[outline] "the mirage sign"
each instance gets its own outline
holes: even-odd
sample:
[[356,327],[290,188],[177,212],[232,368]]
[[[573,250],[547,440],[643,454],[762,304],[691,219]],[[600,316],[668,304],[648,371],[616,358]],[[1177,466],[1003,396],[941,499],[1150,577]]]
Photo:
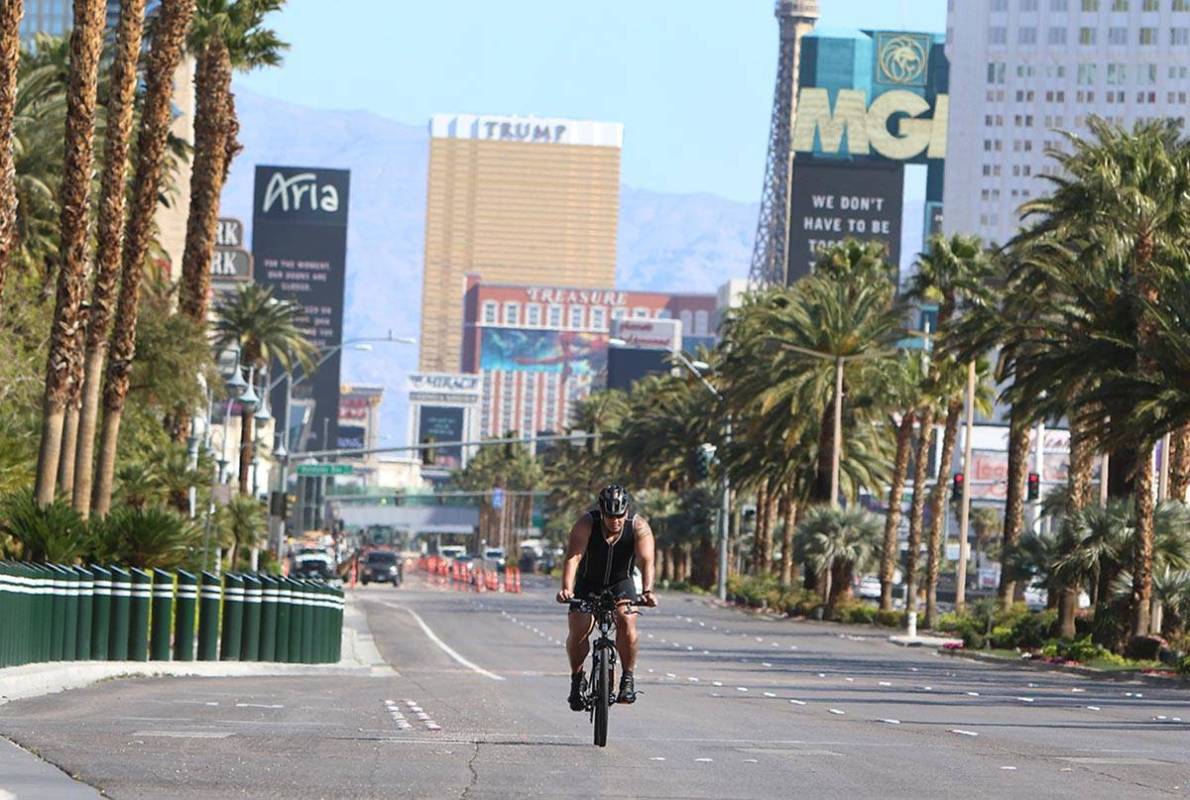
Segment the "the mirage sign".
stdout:
[[[274,296],[297,303],[303,309],[299,324],[318,350],[329,351],[339,346],[342,340],[349,175],[347,170],[264,166],[256,167],[252,248],[257,282],[274,288]],[[337,350],[328,356],[314,375],[294,387],[295,399],[307,397],[314,399],[313,419],[307,430],[313,439],[301,445],[333,447],[337,440],[340,381],[340,358]],[[282,409],[283,396],[273,396],[274,409]]]

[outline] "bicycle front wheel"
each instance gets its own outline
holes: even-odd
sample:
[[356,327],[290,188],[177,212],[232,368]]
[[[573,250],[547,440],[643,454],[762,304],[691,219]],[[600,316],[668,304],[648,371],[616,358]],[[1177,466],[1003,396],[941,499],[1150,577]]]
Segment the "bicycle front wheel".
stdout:
[[594,718],[594,745],[601,747],[606,746],[610,702],[611,666],[606,649],[598,649],[595,655],[595,676],[596,684]]

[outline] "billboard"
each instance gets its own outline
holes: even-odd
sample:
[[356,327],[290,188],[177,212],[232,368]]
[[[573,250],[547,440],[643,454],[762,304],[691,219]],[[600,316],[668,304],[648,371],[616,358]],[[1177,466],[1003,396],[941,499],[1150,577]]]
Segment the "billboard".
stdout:
[[606,334],[570,331],[495,328],[482,328],[480,360],[480,370],[559,373],[565,376],[592,376],[606,370],[608,338]]
[[653,349],[640,349],[612,347],[608,354],[608,367],[607,388],[630,391],[635,382],[649,375],[665,375],[672,369],[668,360],[671,354],[669,350]]
[[337,427],[336,447],[340,449],[362,449],[366,447],[366,431],[365,427],[357,425],[345,425],[340,423]]
[[[465,441],[464,408],[456,406],[440,406],[422,405],[418,410],[419,417],[418,421],[417,440],[419,444],[449,441]],[[446,448],[435,448],[432,465],[449,469],[461,468],[462,464],[462,448],[457,446]]]
[[[340,346],[342,339],[349,187],[349,171],[333,169],[267,166],[255,167],[252,250],[257,282],[273,288],[275,296],[297,303],[303,310],[298,322],[317,350],[325,352]],[[315,374],[294,387],[294,397],[313,400],[313,416],[309,430],[314,441],[300,443],[303,450],[334,446],[338,438],[336,433],[340,390],[340,353],[336,351],[327,356]],[[280,409],[285,401],[280,386],[272,407]]]
[[681,320],[669,319],[618,319],[612,321],[612,337],[624,340],[628,346],[633,348],[672,351],[678,349],[682,339]]
[[849,238],[880,241],[886,244],[889,264],[899,265],[903,191],[903,165],[891,162],[825,163],[798,159],[794,161],[788,282],[792,283],[811,272],[819,250]]

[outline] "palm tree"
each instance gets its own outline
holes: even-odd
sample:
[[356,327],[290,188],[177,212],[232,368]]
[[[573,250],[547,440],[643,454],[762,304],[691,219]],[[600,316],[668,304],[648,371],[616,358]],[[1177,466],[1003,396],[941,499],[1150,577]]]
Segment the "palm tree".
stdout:
[[195,0],[161,0],[152,33],[152,42],[145,74],[145,92],[130,208],[121,257],[121,284],[103,399],[105,411],[91,510],[102,517],[110,507],[120,424],[126,402],[135,350],[141,286],[153,217],[161,182],[164,154],[172,118],[173,75],[180,61],[186,31],[194,12]]
[[[1156,373],[1161,368],[1148,352],[1157,343],[1158,323],[1150,309],[1161,301],[1158,279],[1162,265],[1183,264],[1190,230],[1190,211],[1183,200],[1190,191],[1190,149],[1181,138],[1180,128],[1172,119],[1136,124],[1131,132],[1092,116],[1088,123],[1093,139],[1085,140],[1069,135],[1070,153],[1052,153],[1062,169],[1048,178],[1054,186],[1053,192],[1023,207],[1024,214],[1041,218],[1025,236],[1032,239],[1044,236],[1086,240],[1082,256],[1122,263],[1135,307],[1136,374]],[[1129,429],[1127,435],[1138,446],[1133,486],[1137,518],[1132,598],[1132,629],[1134,637],[1149,633],[1153,553],[1152,449],[1163,432],[1139,426]]]
[[261,27],[266,15],[281,8],[285,0],[199,0],[189,40],[190,50],[198,56],[195,83],[196,100],[194,157],[191,180],[191,195],[182,268],[180,311],[198,322],[205,322],[210,288],[210,267],[222,187],[239,146],[235,136],[238,128],[231,89],[232,70],[244,71],[280,64],[280,52],[287,47],[272,30]]
[[138,57],[141,49],[146,0],[122,0],[114,53],[110,67],[104,157],[96,237],[95,273],[86,332],[84,375],[75,451],[73,507],[85,517],[89,513],[93,483],[94,443],[99,413],[99,404],[108,339],[120,268],[120,253],[123,241],[127,162],[134,112]]
[[42,429],[35,491],[38,502],[44,505],[54,501],[66,407],[81,356],[79,350],[80,310],[84,288],[88,218],[98,78],[106,6],[103,0],[75,0],[65,138],[65,166],[60,190],[61,222],[57,293],[47,364]]
[[220,509],[217,523],[219,527],[232,541],[228,557],[228,569],[236,569],[239,554],[242,548],[253,548],[258,546],[262,540],[265,526],[265,518],[261,504],[254,498],[243,494],[233,497],[229,503]]
[[3,312],[3,294],[10,252],[15,239],[17,204],[14,153],[14,127],[17,99],[17,85],[20,55],[20,26],[23,10],[23,0],[12,0],[0,6],[0,312]]
[[822,577],[823,592],[827,614],[831,613],[840,599],[850,597],[852,580],[856,571],[866,570],[877,558],[882,532],[882,524],[878,516],[854,506],[844,509],[820,505],[808,510],[798,527],[796,537],[800,554]]
[[130,565],[143,569],[175,569],[186,563],[200,542],[201,533],[193,523],[174,511],[153,506],[144,508],[130,507],[117,508],[103,520],[97,521],[96,555],[99,560]]
[[[240,364],[259,371],[272,361],[278,362],[283,370],[288,371],[299,363],[308,366],[315,351],[305,334],[297,325],[304,311],[298,304],[274,298],[272,289],[256,284],[246,284],[225,298],[216,309],[215,348],[219,351],[235,348],[240,352]],[[241,495],[249,492],[249,469],[254,455],[253,408],[244,405],[241,410],[241,439],[239,455],[239,488]]]

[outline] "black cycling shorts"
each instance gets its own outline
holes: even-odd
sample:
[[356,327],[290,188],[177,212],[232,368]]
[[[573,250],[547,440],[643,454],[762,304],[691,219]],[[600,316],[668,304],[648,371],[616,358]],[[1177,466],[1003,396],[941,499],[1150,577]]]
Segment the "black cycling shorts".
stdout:
[[575,600],[590,600],[598,596],[606,589],[610,589],[613,595],[618,599],[630,600],[634,601],[637,597],[634,580],[631,576],[621,581],[605,586],[601,583],[585,583],[581,582],[575,587]]

